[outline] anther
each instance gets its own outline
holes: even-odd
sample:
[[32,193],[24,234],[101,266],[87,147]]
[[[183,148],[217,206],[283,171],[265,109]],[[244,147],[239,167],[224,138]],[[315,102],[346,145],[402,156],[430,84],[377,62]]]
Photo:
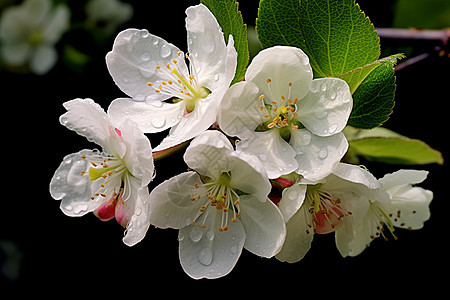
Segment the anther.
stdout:
[[271,79],[269,77],[266,81],[267,83],[271,83]]

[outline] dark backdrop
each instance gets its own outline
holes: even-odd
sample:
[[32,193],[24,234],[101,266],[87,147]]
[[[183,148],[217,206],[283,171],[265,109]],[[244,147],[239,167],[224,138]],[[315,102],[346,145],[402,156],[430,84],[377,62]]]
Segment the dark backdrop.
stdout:
[[[312,249],[301,262],[294,264],[281,263],[275,259],[260,258],[244,251],[234,270],[226,277],[213,281],[193,281],[183,272],[178,259],[177,231],[151,228],[142,242],[130,248],[122,243],[123,228],[113,221],[102,223],[91,214],[78,218],[67,217],[59,210],[59,202],[50,197],[48,187],[51,177],[65,155],[87,148],[92,150],[95,146],[59,124],[58,118],[65,111],[61,103],[76,98],[92,98],[106,109],[111,100],[124,95],[113,82],[107,70],[104,58],[112,46],[114,36],[104,48],[96,46],[82,34],[76,32],[63,38],[93,53],[92,60],[81,74],[73,71],[60,63],[45,76],[21,75],[0,72],[2,108],[1,128],[3,181],[0,203],[0,239],[13,241],[22,257],[19,277],[12,281],[2,277],[0,284],[19,291],[30,291],[39,295],[70,295],[99,292],[137,292],[144,297],[177,294],[210,297],[202,291],[210,287],[218,293],[235,295],[240,287],[250,291],[265,290],[297,292],[314,291],[319,295],[352,294],[361,296],[383,294],[393,287],[399,295],[420,289],[434,290],[440,287],[439,279],[445,279],[448,266],[448,208],[447,190],[449,177],[447,165],[409,166],[430,171],[429,177],[421,186],[434,191],[434,199],[431,205],[431,218],[420,231],[397,230],[398,241],[375,240],[359,257],[343,259],[336,249],[333,236],[315,236]],[[442,152],[447,163],[449,148],[448,86],[450,82],[448,59],[433,55],[428,59],[397,72],[397,93],[394,113],[385,126],[409,137],[423,140]],[[135,11],[134,19],[120,28],[144,28],[186,50],[184,19],[184,9],[198,1],[132,1]],[[390,0],[379,5],[366,1],[358,1],[376,26],[391,26]],[[163,180],[188,169],[178,154],[168,169],[166,161],[156,162],[157,178],[150,184],[150,190]],[[242,0],[240,4],[246,22],[253,25],[257,12],[257,1]],[[366,164],[378,178],[403,166]],[[413,55],[429,50],[429,44],[414,43]],[[150,135],[153,146],[157,145],[164,135]],[[388,41],[381,40],[383,50],[391,46]]]

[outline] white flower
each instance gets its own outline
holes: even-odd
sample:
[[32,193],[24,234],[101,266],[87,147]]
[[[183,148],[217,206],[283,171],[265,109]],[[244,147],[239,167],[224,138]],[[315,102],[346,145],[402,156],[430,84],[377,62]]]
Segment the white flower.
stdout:
[[386,241],[391,237],[396,240],[397,238],[394,233],[395,227],[403,228],[411,230],[422,228],[424,224],[430,217],[429,206],[434,194],[430,191],[419,187],[412,186],[424,181],[428,175],[428,171],[410,170],[401,170],[387,175],[378,180],[389,196],[386,201],[382,201],[374,199],[370,199],[369,204],[369,208],[361,224],[354,227],[353,236],[348,246],[348,251],[340,254],[345,255],[355,256],[359,254],[376,238],[382,236]]
[[308,58],[302,50],[293,47],[277,46],[260,51],[249,66],[245,76],[246,81],[235,84],[228,91],[223,100],[219,117],[219,124],[222,130],[229,135],[238,136],[241,140],[237,145],[237,151],[245,151],[257,156],[264,165],[271,179],[294,171],[311,180],[317,180],[329,174],[346,152],[348,144],[341,130],[345,127],[352,108],[352,97],[348,86],[345,81],[335,78],[314,79]]
[[154,169],[150,142],[132,121],[125,121],[119,128],[115,128],[110,122],[108,116],[101,107],[90,99],[76,99],[63,104],[68,111],[60,117],[61,124],[83,136],[102,147],[104,151],[92,150],[84,150],[66,156],[52,178],[50,185],[50,193],[54,199],[61,200],[61,210],[68,216],[81,216],[93,211],[101,220],[109,220],[115,216],[118,222],[126,228],[126,234],[123,240],[125,244],[131,246],[139,242],[145,236],[150,224],[148,219],[149,199],[147,184],[152,180]]
[[124,3],[118,0],[90,0],[86,6],[87,18],[87,23],[98,27],[103,30],[107,33],[113,33],[117,27],[131,19],[133,12],[133,7],[128,3]]
[[1,54],[6,64],[15,67],[21,67],[27,64],[33,73],[41,75],[47,72],[53,67],[57,60],[58,55],[54,46],[60,39],[63,33],[68,29],[70,12],[67,7],[63,5],[59,5],[53,8],[50,0],[29,0],[18,6],[7,8],[2,15],[0,21],[0,30]]
[[263,257],[272,257],[278,252],[285,238],[285,227],[283,218],[278,209],[267,197],[271,187],[264,170],[256,158],[241,155],[234,151],[230,143],[224,135],[217,131],[206,131],[194,139],[186,151],[184,158],[189,167],[195,170],[178,175],[162,183],[151,192],[151,223],[158,227],[179,229],[179,255],[182,266],[186,273],[194,278],[216,278],[226,275],[232,270],[240,255],[243,247],[253,253]]
[[[234,77],[237,61],[237,55],[231,34],[227,46],[222,32],[217,21],[213,15],[203,4],[187,8],[186,24],[188,51],[186,55],[175,46],[158,37],[151,34],[146,30],[129,29],[122,32],[117,36],[112,50],[106,57],[109,71],[118,87],[133,99],[117,99],[111,103],[108,112],[114,120],[120,122],[124,119],[130,118],[137,123],[142,131],[148,133],[158,132],[171,128],[169,135],[153,150],[158,151],[172,147],[196,136],[207,129],[216,121],[219,103]],[[189,68],[186,64],[185,58],[189,60]]]
[[287,229],[286,240],[281,251],[276,257],[281,261],[294,262],[300,261],[310,249],[314,233],[323,234],[335,232],[336,244],[339,250],[349,244],[349,232],[353,232],[354,225],[360,223],[368,208],[368,199],[385,199],[385,193],[380,190],[381,185],[371,174],[361,167],[340,163],[332,173],[324,179],[318,182],[310,182],[302,180],[283,190],[282,198],[278,205],[287,223]]

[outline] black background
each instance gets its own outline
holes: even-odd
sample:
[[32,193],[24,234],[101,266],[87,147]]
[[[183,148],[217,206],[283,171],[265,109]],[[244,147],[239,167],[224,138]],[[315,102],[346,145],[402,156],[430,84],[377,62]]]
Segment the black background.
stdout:
[[[122,292],[130,296],[134,293],[147,297],[175,295],[210,297],[203,290],[211,288],[215,293],[233,296],[243,289],[251,292],[268,290],[297,293],[300,298],[303,292],[312,291],[324,297],[336,295],[403,295],[420,291],[434,291],[443,287],[441,280],[448,278],[449,229],[447,191],[449,178],[447,165],[408,166],[404,167],[430,170],[428,178],[421,186],[434,191],[434,199],[431,205],[431,217],[423,229],[415,231],[397,230],[398,241],[375,240],[360,256],[342,259],[335,246],[333,235],[315,235],[312,248],[303,260],[295,264],[282,263],[274,259],[260,258],[244,250],[234,270],[226,277],[212,281],[191,279],[183,272],[178,259],[177,231],[151,228],[142,242],[131,248],[122,243],[123,228],[113,221],[103,223],[91,214],[78,218],[67,217],[59,209],[59,202],[50,197],[48,187],[51,177],[65,155],[87,148],[97,148],[82,137],[60,125],[58,119],[64,112],[63,102],[76,98],[92,98],[106,109],[112,99],[125,96],[113,82],[107,70],[104,58],[112,46],[114,35],[106,48],[97,47],[81,33],[75,32],[63,38],[93,53],[92,61],[82,73],[73,72],[61,63],[44,76],[10,74],[4,71],[0,72],[2,108],[1,113],[2,176],[0,207],[0,239],[13,241],[22,255],[19,278],[12,281],[4,277],[0,279],[1,290],[7,287],[19,292],[32,292],[36,295],[67,295]],[[393,114],[385,126],[409,137],[423,140],[443,153],[444,160],[448,162],[450,122],[448,112],[449,60],[434,54],[429,58],[397,73],[396,105]],[[135,14],[132,20],[120,28],[144,28],[185,50],[186,46],[185,18],[184,9],[199,1],[133,1]],[[367,1],[358,1],[375,26],[386,27],[391,25],[390,1]],[[188,169],[179,155],[167,161],[156,162],[157,177],[150,185],[150,190],[162,181]],[[254,24],[257,13],[257,1],[242,0],[240,5],[246,24]],[[366,163],[377,178],[403,167]],[[414,55],[427,51],[434,46],[427,43],[414,43]],[[157,145],[165,134],[149,135],[153,147]],[[382,49],[387,49],[391,42],[381,40]]]

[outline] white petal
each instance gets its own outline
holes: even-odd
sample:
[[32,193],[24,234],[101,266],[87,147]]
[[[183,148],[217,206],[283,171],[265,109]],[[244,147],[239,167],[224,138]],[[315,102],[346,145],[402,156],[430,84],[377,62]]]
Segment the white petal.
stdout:
[[183,116],[184,108],[185,110],[183,100],[177,103],[155,102],[148,103],[144,102],[137,102],[127,98],[121,98],[113,100],[108,109],[108,114],[110,117],[112,123],[116,126],[120,126],[121,123],[128,119],[130,119],[137,124],[142,132],[149,133],[154,133],[163,131],[179,123]]
[[383,188],[387,190],[393,187],[409,184],[417,184],[423,182],[426,178],[429,172],[420,170],[407,170],[403,169],[390,174],[386,174],[383,178],[379,178],[379,182],[383,185]]
[[391,214],[394,216],[391,220],[394,226],[403,228],[418,229],[422,228],[424,224],[430,217],[430,213],[429,206],[433,197],[433,193],[430,191],[419,187],[403,186],[402,188],[397,190],[392,195],[391,203],[385,203],[381,204],[387,215]]
[[192,169],[196,170],[199,174],[207,176],[217,180],[222,173],[230,171],[234,164],[234,160],[230,158],[230,153],[234,150],[227,138],[221,133],[217,131],[206,131],[193,140],[190,146],[186,150],[184,157],[186,164]]
[[290,173],[294,171],[298,168],[297,162],[295,158],[295,152],[289,144],[283,139],[281,137],[277,129],[273,129],[265,132],[254,132],[250,139],[245,140],[238,142],[235,150],[249,153],[259,158],[266,170],[269,178],[277,178],[282,175]]
[[192,225],[182,228],[179,232],[179,255],[181,264],[185,272],[194,279],[207,278],[218,278],[227,275],[234,267],[242,251],[246,235],[243,227],[239,219],[235,222],[231,222],[232,214],[228,214],[228,230],[222,232],[217,229],[220,227],[222,213],[212,207],[208,207],[210,211],[205,224],[206,228],[198,225],[194,226]]
[[244,227],[246,238],[244,247],[249,251],[257,255],[268,258],[272,257],[279,252],[284,242],[286,234],[285,222],[282,215],[273,202],[268,200],[263,202],[251,195],[245,195],[240,197],[241,201],[240,202],[241,214],[240,219]]
[[279,210],[282,214],[286,224],[290,219],[298,210],[302,205],[306,195],[307,185],[305,184],[300,184],[296,183],[296,184],[284,189],[282,193],[282,198],[278,205]]
[[1,48],[1,55],[3,60],[8,64],[14,66],[19,66],[25,64],[31,55],[32,50],[30,44],[23,42],[13,43],[5,43]]
[[[290,96],[291,101],[295,98],[302,99],[308,93],[313,77],[312,70],[307,55],[299,48],[284,46],[275,46],[261,51],[254,57],[246,72],[245,79],[253,82],[260,88],[260,92],[270,99],[275,101],[280,100],[282,95],[287,98]],[[267,79],[271,79],[271,83],[267,84]],[[293,84],[289,88],[289,83]],[[291,93],[288,92],[291,88]]]
[[196,103],[195,108],[191,113],[185,115],[180,119],[179,123],[170,130],[169,134],[153,151],[160,151],[175,146],[195,137],[209,128],[216,120],[218,111],[217,111],[222,95],[220,91],[215,91],[203,99],[198,99]]
[[59,41],[62,35],[69,27],[70,11],[67,6],[63,5],[58,5],[47,18],[43,34],[45,41],[53,44]]
[[319,180],[330,174],[337,165],[346,152],[348,147],[348,143],[344,135],[340,133],[327,137],[320,137],[310,133],[305,129],[291,131],[291,138],[290,143],[296,152],[297,153],[296,158],[298,165],[297,173],[302,175],[309,180]]
[[53,176],[50,183],[50,195],[56,200],[62,200],[60,208],[66,215],[75,217],[84,215],[98,208],[103,203],[106,198],[97,197],[92,201],[90,197],[100,188],[100,182],[94,181],[90,181],[87,175],[81,175],[81,172],[87,172],[91,165],[88,160],[81,158],[82,154],[87,156],[95,154],[95,151],[89,150],[82,150],[82,151],[68,155],[65,157]]
[[300,261],[306,254],[310,249],[313,238],[313,229],[307,225],[312,225],[312,218],[309,212],[309,205],[302,205],[302,207],[294,214],[286,225],[286,231],[287,229],[286,238],[284,244],[280,252],[275,256],[278,260],[287,262],[292,263]]
[[356,183],[361,184],[365,186],[370,189],[376,189],[381,188],[381,185],[375,177],[369,172],[365,169],[359,166],[350,164],[343,163],[339,163],[333,172],[333,175],[352,183]]
[[141,187],[147,186],[153,178],[154,172],[154,168],[152,150],[149,139],[140,131],[135,123],[127,119],[119,128],[127,149],[124,157],[123,158],[126,164],[127,170],[135,177],[141,179]]
[[182,228],[192,223],[195,219],[196,214],[199,212],[201,206],[205,204],[205,201],[200,200],[192,201],[191,197],[198,195],[198,191],[195,187],[195,183],[200,184],[201,180],[197,173],[193,172],[187,172],[178,175],[170,179],[165,181],[152,190],[150,194],[150,212],[149,217],[150,223],[160,228]]
[[232,163],[230,171],[231,175],[230,186],[245,193],[253,195],[263,202],[266,201],[268,195],[271,189],[271,185],[268,179],[266,171],[259,159],[252,155],[242,152],[232,152],[230,154]]
[[174,59],[178,60],[178,67],[183,74],[188,74],[184,58],[180,60],[177,54],[180,50],[175,46],[158,37],[151,34],[146,30],[128,29],[118,34],[115,40],[112,51],[107,54],[106,59],[108,69],[115,83],[122,91],[135,100],[142,101],[160,101],[171,97],[160,93],[156,93],[154,89],[148,86],[147,83],[151,82],[157,86],[163,81],[167,81],[169,79],[162,70],[157,69],[158,64],[162,69]]
[[341,131],[346,125],[353,106],[353,102],[349,88],[346,82],[337,78],[321,78],[312,81],[310,92],[302,99],[298,102],[298,118],[303,125],[313,133],[320,136],[328,136]]
[[44,45],[37,48],[34,53],[31,54],[30,68],[32,72],[38,75],[42,75],[46,73],[56,64],[58,56],[57,52],[53,46],[48,46]]
[[264,122],[264,115],[268,113],[264,106],[262,111],[260,110],[262,103],[259,99],[260,94],[258,87],[252,82],[243,81],[235,84],[229,88],[225,95],[220,107],[219,120],[219,127],[227,134],[233,136],[237,136],[245,139],[248,135],[252,135],[258,125]]
[[[234,71],[236,64],[236,60],[237,54],[232,55],[233,51],[236,53],[233,46],[233,40],[230,41],[231,48],[227,48],[222,31],[216,19],[206,6],[202,4],[189,7],[186,11],[186,28],[188,36],[188,50],[196,72],[200,81],[200,85],[206,87],[211,91],[223,86],[228,87],[234,76]],[[232,76],[225,74],[227,73],[226,66],[228,63],[228,71]],[[227,57],[231,55],[229,60]],[[235,56],[234,60],[231,56]]]
[[66,114],[61,115],[60,120],[61,124],[83,136],[89,140],[103,147],[105,150],[110,148],[111,125],[107,115],[101,107],[91,99],[75,99],[62,104],[67,110]]
[[126,233],[123,239],[124,243],[129,246],[133,246],[142,240],[145,236],[150,226],[150,221],[148,217],[150,211],[149,202],[149,195],[147,187],[140,187],[140,181],[131,179],[130,182],[130,188],[133,189],[129,199],[126,200],[125,205],[125,218],[127,218],[128,222],[126,229]]

